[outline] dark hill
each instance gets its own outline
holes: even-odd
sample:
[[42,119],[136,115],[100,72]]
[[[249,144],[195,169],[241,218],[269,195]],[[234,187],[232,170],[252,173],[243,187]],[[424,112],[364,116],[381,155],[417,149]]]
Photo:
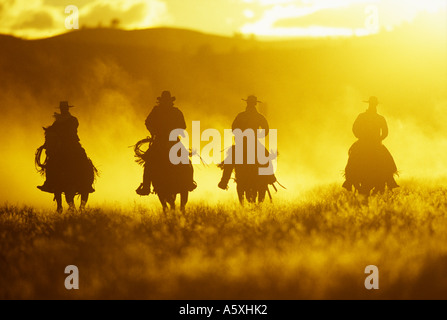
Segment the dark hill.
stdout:
[[[0,35],[0,133],[3,154],[10,156],[1,160],[5,180],[0,186],[7,189],[20,184],[9,168],[23,162],[25,177],[34,177],[33,154],[43,140],[42,126],[50,125],[60,100],[67,100],[76,106],[73,111],[80,121],[80,137],[90,156],[102,166],[104,183],[115,183],[114,172],[130,175],[133,160],[130,145],[147,135],[144,120],[162,90],[169,90],[177,97],[176,104],[184,113],[189,129],[193,120],[200,120],[202,130],[211,127],[221,130],[229,128],[236,114],[246,108],[242,99],[253,93],[263,102],[258,108],[268,119],[271,127],[278,129],[278,143],[283,173],[285,184],[302,184],[303,180],[323,182],[341,179],[341,173],[346,163],[347,151],[354,138],[351,131],[353,119],[367,107],[361,101],[377,94],[381,102],[380,111],[389,120],[390,136],[387,140],[400,169],[409,171],[408,166],[427,168],[426,159],[416,157],[422,147],[437,150],[439,136],[447,136],[443,114],[447,100],[447,70],[445,36],[438,28],[431,29],[415,25],[365,38],[297,40],[264,42],[253,39],[229,38],[176,29],[155,29],[132,31],[105,29],[87,29],[39,40],[24,40]],[[431,168],[445,161],[440,157],[433,157]]]

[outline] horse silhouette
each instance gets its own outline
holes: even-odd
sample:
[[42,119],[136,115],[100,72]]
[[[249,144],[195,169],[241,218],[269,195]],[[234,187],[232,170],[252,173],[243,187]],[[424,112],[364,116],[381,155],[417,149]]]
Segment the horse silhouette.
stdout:
[[[188,200],[188,192],[194,190],[197,186],[193,178],[193,169],[190,158],[190,154],[181,143],[179,135],[175,141],[171,140],[171,134],[177,130],[186,130],[186,123],[182,111],[173,105],[176,97],[172,96],[170,91],[166,90],[157,98],[155,104],[145,121],[145,125],[151,136],[139,141],[135,146],[135,153],[138,162],[144,165],[143,182],[136,190],[137,194],[144,196],[151,194],[151,184],[154,188],[153,192],[157,194],[162,205],[164,212],[168,211],[168,204],[171,209],[175,209],[175,201],[177,193],[181,195],[181,209],[184,213],[186,204]],[[172,163],[170,157],[171,148],[176,147],[177,143],[182,147],[178,149],[179,154],[187,156],[181,163],[177,164]],[[149,142],[149,147],[145,152],[141,152],[140,145],[145,142]]]
[[388,135],[388,127],[385,118],[377,113],[377,106],[379,103],[378,98],[373,96],[367,101],[363,101],[369,104],[368,109],[357,117],[353,125],[353,133],[359,139],[350,147],[348,162],[345,169],[345,176],[346,180],[342,186],[348,190],[356,189],[359,193],[366,195],[385,191],[386,186],[390,189],[399,187],[393,177],[398,174],[397,167],[391,154],[382,142]]
[[[193,190],[196,185],[194,181],[194,187],[190,187],[190,180],[192,167],[191,163],[185,164],[173,164],[169,158],[170,144],[160,144],[155,146],[156,152],[156,157],[152,149],[152,157],[150,151],[155,141],[150,137],[138,141],[134,148],[136,162],[146,167],[151,161],[151,168],[157,168],[150,170],[150,177],[146,176],[146,184],[152,184],[153,189],[150,193],[158,194],[157,195],[165,213],[169,210],[175,210],[176,206],[176,200],[178,193],[180,196],[180,208],[182,212],[185,212],[187,201],[188,203],[189,192]],[[139,195],[147,195],[144,193],[140,193],[143,187],[143,182],[136,191]],[[149,145],[146,151],[142,151],[142,145],[148,143]],[[189,154],[189,163],[191,154]]]
[[245,199],[251,203],[261,203],[264,201],[266,194],[268,190],[268,183],[262,181],[262,176],[259,176],[258,171],[258,167],[253,165],[235,165],[235,179],[237,186],[236,188],[238,196],[239,201],[242,205]]
[[[70,210],[75,210],[74,198],[77,194],[81,196],[81,202],[80,209],[84,210],[90,194],[95,191],[92,186],[97,175],[97,171],[90,158],[88,158],[84,150],[79,143],[71,145],[67,145],[62,142],[55,129],[51,126],[44,129],[45,133],[45,143],[36,150],[35,157],[35,161],[36,167],[41,174],[47,176],[44,185],[38,187],[41,191],[52,193],[57,204],[57,212],[63,212],[62,201],[62,195],[63,193]],[[42,154],[45,149],[45,158],[42,163]]]
[[[277,182],[276,178],[272,171],[270,175],[260,175],[260,168],[269,166],[268,164],[262,165],[258,163],[250,164],[247,160],[247,148],[243,149],[244,154],[242,163],[239,164],[235,162],[236,147],[234,144],[228,151],[226,164],[225,161],[218,165],[223,171],[223,177],[219,185],[220,188],[225,189],[227,188],[227,182],[231,177],[232,172],[234,168],[235,176],[236,188],[240,204],[243,205],[245,200],[251,203],[262,203],[265,199],[267,193],[272,201],[271,194],[269,190],[269,184],[276,190],[274,183]],[[269,153],[266,149],[266,155]]]
[[365,144],[357,140],[351,147],[349,151],[349,159],[345,171],[346,182],[342,186],[349,190],[353,188],[361,194],[367,195],[385,191],[386,186],[393,188],[397,186],[396,182],[394,180],[393,175],[397,175],[397,169],[391,155],[386,147],[381,144]]
[[[235,136],[235,144],[229,149],[225,159],[219,166],[223,171],[221,180],[218,184],[219,188],[226,190],[233,171],[235,171],[235,180],[237,184],[237,190],[239,201],[243,206],[245,200],[252,203],[256,202],[261,203],[264,201],[266,193],[268,192],[271,200],[271,196],[267,185],[271,184],[276,189],[273,183],[277,180],[272,169],[269,175],[261,175],[259,169],[264,166],[272,167],[270,161],[264,165],[259,163],[257,156],[257,148],[264,148],[266,158],[270,158],[268,150],[262,145],[258,145],[258,129],[264,132],[264,137],[269,134],[269,125],[265,117],[257,111],[256,106],[260,102],[255,95],[249,95],[247,99],[241,99],[246,102],[246,109],[237,115],[232,124],[232,129]],[[242,150],[242,161],[236,162],[236,158],[240,158],[236,154],[238,150]],[[253,133],[253,139],[249,139],[248,136],[244,136],[244,132]],[[243,139],[236,139],[237,136]],[[247,160],[251,157],[251,161]]]

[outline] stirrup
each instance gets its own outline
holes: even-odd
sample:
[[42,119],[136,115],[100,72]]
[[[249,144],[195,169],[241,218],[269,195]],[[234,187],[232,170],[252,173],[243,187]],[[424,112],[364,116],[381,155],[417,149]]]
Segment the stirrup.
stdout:
[[225,182],[221,180],[218,185],[219,188],[223,190],[228,190],[228,181],[226,184]]
[[196,189],[197,188],[197,184],[194,180],[192,184],[192,185],[189,191],[192,191]]

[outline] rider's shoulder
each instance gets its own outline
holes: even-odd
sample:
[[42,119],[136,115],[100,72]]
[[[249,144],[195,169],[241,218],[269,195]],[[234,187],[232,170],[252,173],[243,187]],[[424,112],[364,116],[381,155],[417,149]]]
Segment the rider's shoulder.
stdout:
[[245,120],[247,117],[246,111],[242,111],[244,112],[239,112],[234,119],[233,124],[236,123],[238,123],[242,121],[246,121]]
[[363,111],[365,112],[360,113],[357,118],[357,119],[361,120],[362,119],[367,119],[376,118],[378,114],[377,113],[373,113],[368,111]]
[[258,118],[263,119],[261,120],[266,120],[266,117],[264,115],[257,111],[257,114]]
[[171,112],[172,112],[178,115],[183,115],[183,112],[177,107],[173,106],[172,108],[171,106]]
[[367,111],[363,111],[365,112],[360,112],[362,113],[358,114],[358,118],[364,117],[368,115],[368,112]]
[[253,110],[245,110],[240,112],[239,112],[236,117],[238,117],[253,118],[255,115],[255,117],[259,115],[261,115],[256,111],[258,110],[251,111]]
[[374,114],[374,115],[376,119],[377,119],[383,122],[384,121],[386,121],[384,116],[381,115],[377,113]]
[[162,108],[158,105],[154,105],[152,108],[151,113],[154,112],[156,112]]

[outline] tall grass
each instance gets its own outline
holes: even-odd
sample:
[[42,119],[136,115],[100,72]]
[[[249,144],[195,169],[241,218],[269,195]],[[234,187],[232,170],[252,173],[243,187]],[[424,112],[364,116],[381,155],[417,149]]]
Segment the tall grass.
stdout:
[[[83,213],[76,212],[59,214],[27,207],[4,205],[0,208],[0,299],[283,299],[364,299],[447,298],[447,188],[409,181],[396,191],[364,199],[335,186],[326,186],[314,189],[302,195],[295,201],[282,201],[260,206],[248,206],[191,204],[185,214],[174,212],[164,213],[158,208],[135,207],[128,210],[92,208]],[[64,285],[66,265],[75,265],[79,268],[80,290],[66,290]],[[364,284],[366,276],[364,272],[366,265],[376,265],[379,269],[379,290],[366,290]]]

